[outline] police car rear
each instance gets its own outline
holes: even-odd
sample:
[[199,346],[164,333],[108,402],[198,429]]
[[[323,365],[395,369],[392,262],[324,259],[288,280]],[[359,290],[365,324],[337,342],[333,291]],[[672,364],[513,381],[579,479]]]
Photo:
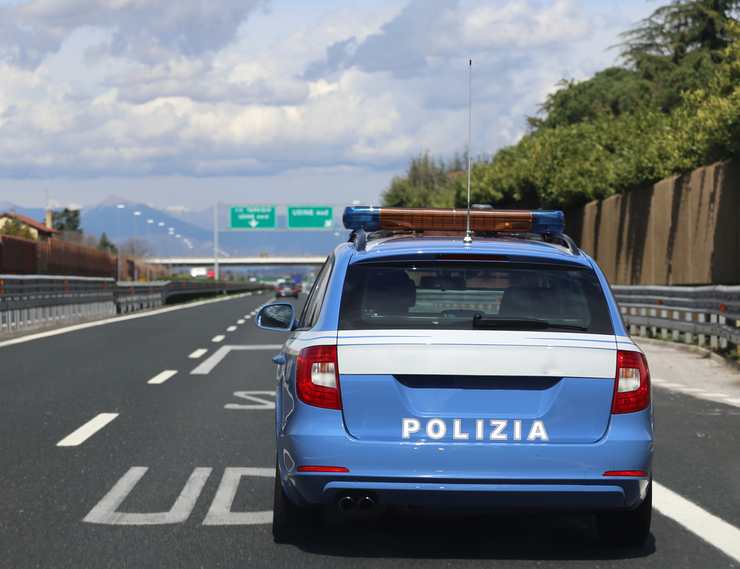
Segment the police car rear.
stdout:
[[431,506],[582,509],[597,512],[600,531],[608,541],[639,544],[648,536],[651,510],[650,473],[652,438],[649,374],[644,356],[627,336],[603,273],[563,235],[560,212],[476,212],[473,217],[474,241],[466,244],[460,237],[460,212],[348,208],[344,223],[356,232],[352,243],[340,246],[322,271],[305,307],[315,316],[301,321],[284,348],[285,365],[279,368],[275,534],[278,540],[299,529],[314,505],[331,504],[347,509],[416,504]]

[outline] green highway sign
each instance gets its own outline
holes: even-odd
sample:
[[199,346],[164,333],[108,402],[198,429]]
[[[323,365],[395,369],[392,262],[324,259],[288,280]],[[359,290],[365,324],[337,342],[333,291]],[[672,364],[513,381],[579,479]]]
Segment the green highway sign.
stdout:
[[261,229],[275,229],[277,225],[276,206],[235,206],[230,208],[230,229],[244,230]]
[[331,229],[333,226],[333,208],[322,206],[288,206],[287,210],[288,214],[288,229]]

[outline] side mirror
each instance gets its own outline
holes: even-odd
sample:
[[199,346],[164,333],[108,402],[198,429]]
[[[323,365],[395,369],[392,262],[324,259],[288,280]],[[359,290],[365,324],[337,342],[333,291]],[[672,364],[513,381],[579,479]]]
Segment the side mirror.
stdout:
[[273,331],[291,331],[295,323],[295,310],[294,306],[288,303],[274,303],[264,306],[259,312],[256,319],[256,325],[260,328]]

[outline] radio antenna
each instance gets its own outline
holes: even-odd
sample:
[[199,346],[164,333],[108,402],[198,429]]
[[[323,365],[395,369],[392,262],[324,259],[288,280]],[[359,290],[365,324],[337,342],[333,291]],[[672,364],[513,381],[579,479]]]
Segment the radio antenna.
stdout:
[[468,133],[467,156],[467,204],[466,227],[466,233],[463,242],[467,244],[472,243],[472,235],[470,222],[471,208],[471,150],[472,128],[472,59],[469,59],[468,104]]

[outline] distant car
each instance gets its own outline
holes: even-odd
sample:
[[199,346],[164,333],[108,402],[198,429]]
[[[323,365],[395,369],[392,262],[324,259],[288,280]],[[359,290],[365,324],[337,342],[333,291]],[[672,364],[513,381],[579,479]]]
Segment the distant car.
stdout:
[[297,286],[287,282],[279,283],[275,288],[275,298],[281,298],[290,297],[299,298],[300,290]]
[[277,357],[276,427],[277,443],[273,525],[274,541],[290,541],[323,520],[316,511],[329,506],[345,511],[409,506],[481,508],[485,511],[521,509],[579,510],[595,514],[602,539],[618,545],[641,545],[649,535],[652,507],[653,418],[649,369],[643,352],[629,337],[604,274],[563,232],[563,212],[475,211],[471,219],[472,240],[460,211],[349,207],[344,214],[345,227],[354,231],[350,242],[339,245],[319,273],[299,318],[292,303],[272,303],[259,311],[257,326],[291,333]]

